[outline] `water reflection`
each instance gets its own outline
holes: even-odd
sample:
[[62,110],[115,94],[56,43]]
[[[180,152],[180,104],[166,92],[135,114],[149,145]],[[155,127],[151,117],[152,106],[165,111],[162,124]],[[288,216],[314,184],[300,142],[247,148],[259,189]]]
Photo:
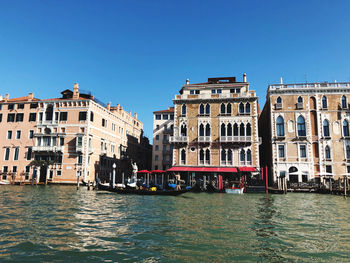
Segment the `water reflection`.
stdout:
[[64,186],[49,186],[27,187],[1,186],[0,191],[0,261],[10,259],[19,261],[30,258],[36,261],[94,261],[191,262],[308,262],[312,261],[323,262],[335,261],[348,263],[350,247],[349,201],[337,196],[294,194],[267,196],[263,195],[187,194],[182,197],[150,196],[125,196],[82,189],[76,191],[74,187]]

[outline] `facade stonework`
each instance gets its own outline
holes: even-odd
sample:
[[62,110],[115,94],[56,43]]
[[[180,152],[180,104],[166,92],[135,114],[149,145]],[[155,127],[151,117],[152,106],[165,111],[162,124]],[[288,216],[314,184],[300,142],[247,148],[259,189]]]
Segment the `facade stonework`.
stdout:
[[235,76],[228,78],[209,78],[207,83],[192,84],[186,83],[180,91],[180,94],[175,96],[174,103],[175,110],[174,131],[171,141],[174,145],[173,158],[173,166],[184,166],[201,167],[205,166],[224,167],[259,167],[259,152],[258,117],[259,109],[258,100],[254,91],[249,89],[249,85],[246,81],[240,82],[236,82]]
[[259,121],[260,133],[263,137],[261,152],[268,153],[262,157],[262,164],[270,167],[271,179],[275,182],[280,182],[279,178],[286,177],[289,182],[298,182],[319,181],[326,177],[331,177],[335,179],[350,172],[350,155],[349,116],[350,83],[305,83],[303,84],[282,84],[269,86],[266,103]]

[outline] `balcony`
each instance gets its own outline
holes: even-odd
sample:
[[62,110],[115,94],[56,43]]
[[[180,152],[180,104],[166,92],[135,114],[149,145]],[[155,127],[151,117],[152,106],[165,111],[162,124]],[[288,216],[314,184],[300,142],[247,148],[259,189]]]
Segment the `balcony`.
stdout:
[[188,136],[170,136],[169,141],[171,143],[187,143],[188,141]]
[[275,109],[278,110],[282,109],[282,103],[276,103],[275,105]]
[[36,152],[62,152],[63,154],[64,150],[64,146],[33,146],[33,151]]
[[303,109],[303,104],[304,103],[300,102],[296,104],[296,108],[299,109]]
[[250,136],[220,136],[220,142],[252,142],[252,137]]
[[210,136],[199,136],[198,138],[198,142],[209,143],[211,140]]
[[76,145],[76,152],[81,152],[82,154],[83,150],[83,145],[82,144],[80,145]]
[[228,161],[221,160],[220,165],[225,166],[232,166],[233,165],[233,161],[232,160]]
[[210,165],[210,161],[208,160],[200,160],[199,163],[199,165]]

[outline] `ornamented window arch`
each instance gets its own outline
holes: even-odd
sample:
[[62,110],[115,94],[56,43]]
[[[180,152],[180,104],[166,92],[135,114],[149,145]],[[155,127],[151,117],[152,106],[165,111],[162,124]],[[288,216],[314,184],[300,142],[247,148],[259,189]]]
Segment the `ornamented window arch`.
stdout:
[[327,109],[328,105],[327,104],[327,97],[324,95],[322,98],[322,107],[323,109]]
[[323,133],[324,137],[328,137],[330,136],[329,125],[328,119],[327,121],[326,118],[323,122]]
[[245,108],[245,112],[246,114],[250,114],[251,110],[250,104],[251,103],[247,102]]
[[346,159],[350,159],[350,145],[347,145],[346,148]]
[[246,126],[246,136],[251,136],[251,125],[249,122]]
[[187,126],[184,122],[181,126],[180,131],[180,136],[187,136]]
[[241,149],[240,154],[240,160],[241,162],[245,162],[245,153],[244,149]]
[[202,122],[199,126],[199,136],[204,136],[204,125]]
[[229,123],[227,125],[227,136],[232,136],[232,130],[233,132],[232,128],[232,125],[233,124]]
[[347,99],[345,95],[343,95],[341,99],[341,102],[342,108],[347,108]]
[[182,115],[186,115],[186,104],[183,104],[181,109],[181,113]]
[[276,103],[282,104],[280,103],[282,103],[282,99],[283,98],[279,97],[276,99]]
[[282,116],[278,116],[276,122],[276,130],[277,136],[283,136],[285,135],[284,128],[284,120]]
[[240,136],[245,136],[245,127],[243,123],[241,123],[240,126]]
[[210,150],[208,149],[206,149],[205,154],[205,158],[207,163],[210,164]]
[[303,103],[303,99],[300,95],[297,99],[298,104],[299,103]]
[[210,115],[210,105],[208,102],[205,107],[205,113],[206,115]]
[[180,156],[181,154],[180,159],[182,164],[186,164],[186,151],[187,150],[183,149],[182,148],[181,152]]
[[300,115],[297,120],[297,130],[298,136],[306,136],[305,120],[303,116],[301,115]]
[[200,115],[204,115],[205,111],[205,109],[204,104],[201,103],[199,107],[199,113]]
[[239,105],[239,113],[242,114],[244,113],[244,104],[241,102]]
[[233,154],[231,149],[229,149],[227,153],[227,160],[230,162],[232,162],[232,158]]
[[222,103],[220,107],[220,112],[221,114],[225,114],[226,112],[226,107],[224,103]]
[[229,103],[227,105],[227,112],[226,113],[230,115],[231,115],[232,111],[232,105],[233,104]]
[[331,154],[330,147],[327,145],[325,148],[325,158],[327,159],[331,159]]
[[210,136],[211,134],[211,128],[209,123],[207,123],[205,127],[205,136]]
[[247,162],[251,162],[252,160],[251,150],[249,149],[248,149],[246,154]]
[[226,126],[223,122],[221,125],[221,136],[226,136]]
[[238,125],[236,122],[233,127],[233,132],[234,136],[239,136],[239,132]]
[[223,149],[221,151],[221,161],[226,161],[226,151],[227,150]]

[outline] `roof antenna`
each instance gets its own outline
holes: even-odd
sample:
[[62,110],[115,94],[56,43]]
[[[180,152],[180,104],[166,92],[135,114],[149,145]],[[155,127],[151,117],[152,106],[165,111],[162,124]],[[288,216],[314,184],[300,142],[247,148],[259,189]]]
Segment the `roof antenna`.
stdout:
[[283,84],[283,79],[284,78],[280,77],[280,84]]

